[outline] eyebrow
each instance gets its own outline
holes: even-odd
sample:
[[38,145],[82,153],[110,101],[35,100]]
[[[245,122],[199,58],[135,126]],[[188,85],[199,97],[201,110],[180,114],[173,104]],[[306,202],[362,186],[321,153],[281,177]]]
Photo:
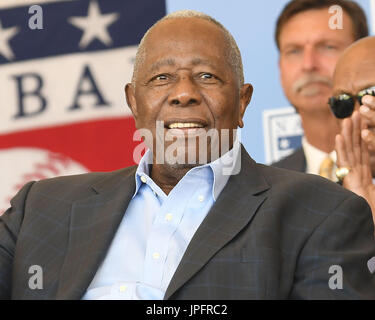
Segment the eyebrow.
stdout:
[[212,66],[212,65],[211,61],[202,59],[200,58],[194,58],[191,63],[192,63],[193,66],[202,65]]
[[[324,38],[318,41],[313,43],[313,47],[329,43],[337,46],[343,46],[343,45],[342,41],[334,39]],[[280,47],[280,50],[286,50],[290,48],[294,48],[296,47],[301,48],[305,46],[305,43],[298,42],[294,41],[290,42],[287,42],[284,46]]]
[[149,69],[149,73],[150,71],[151,73],[159,69],[164,66],[174,66],[175,64],[175,60],[173,59],[166,59],[158,61],[154,63],[153,63]]

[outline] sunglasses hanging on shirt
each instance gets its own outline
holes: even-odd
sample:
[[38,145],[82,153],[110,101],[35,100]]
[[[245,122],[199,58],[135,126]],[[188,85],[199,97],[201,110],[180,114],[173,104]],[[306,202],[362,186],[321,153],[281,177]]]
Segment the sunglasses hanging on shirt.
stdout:
[[337,118],[341,119],[346,118],[351,116],[354,110],[355,106],[355,98],[362,106],[362,96],[368,95],[375,96],[375,86],[371,87],[360,91],[357,96],[352,96],[348,94],[344,93],[339,95],[335,97],[331,97],[328,102],[332,111]]

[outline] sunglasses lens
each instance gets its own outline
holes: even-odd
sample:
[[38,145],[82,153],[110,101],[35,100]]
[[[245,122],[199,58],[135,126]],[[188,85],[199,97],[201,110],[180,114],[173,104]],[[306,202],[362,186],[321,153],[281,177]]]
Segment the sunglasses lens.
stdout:
[[346,118],[351,116],[354,110],[354,102],[353,98],[344,99],[340,99],[333,97],[332,96],[329,100],[329,104],[331,108],[332,111],[337,118],[341,119]]
[[375,96],[375,86],[373,87],[371,87],[371,88],[360,91],[357,97],[357,99],[360,105],[364,104],[362,102],[362,98],[366,95],[368,95]]

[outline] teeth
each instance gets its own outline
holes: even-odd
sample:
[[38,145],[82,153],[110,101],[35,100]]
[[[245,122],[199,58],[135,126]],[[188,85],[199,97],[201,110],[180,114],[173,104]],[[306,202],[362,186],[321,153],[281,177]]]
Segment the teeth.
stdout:
[[198,123],[173,123],[168,126],[169,129],[182,128],[203,128],[203,125],[202,125]]

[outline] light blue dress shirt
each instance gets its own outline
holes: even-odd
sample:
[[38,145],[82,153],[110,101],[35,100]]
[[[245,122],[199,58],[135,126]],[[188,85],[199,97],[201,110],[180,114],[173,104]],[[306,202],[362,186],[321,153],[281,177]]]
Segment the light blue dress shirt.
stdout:
[[225,186],[230,176],[229,172],[239,157],[240,144],[236,141],[233,148],[219,159],[208,164],[191,168],[167,196],[149,176],[149,166],[152,162],[152,153],[148,150],[142,158],[139,164],[135,175],[136,189],[112,242],[105,258],[82,299],[88,300],[95,299],[105,300],[124,299],[163,299],[167,288],[173,276],[192,237]]

